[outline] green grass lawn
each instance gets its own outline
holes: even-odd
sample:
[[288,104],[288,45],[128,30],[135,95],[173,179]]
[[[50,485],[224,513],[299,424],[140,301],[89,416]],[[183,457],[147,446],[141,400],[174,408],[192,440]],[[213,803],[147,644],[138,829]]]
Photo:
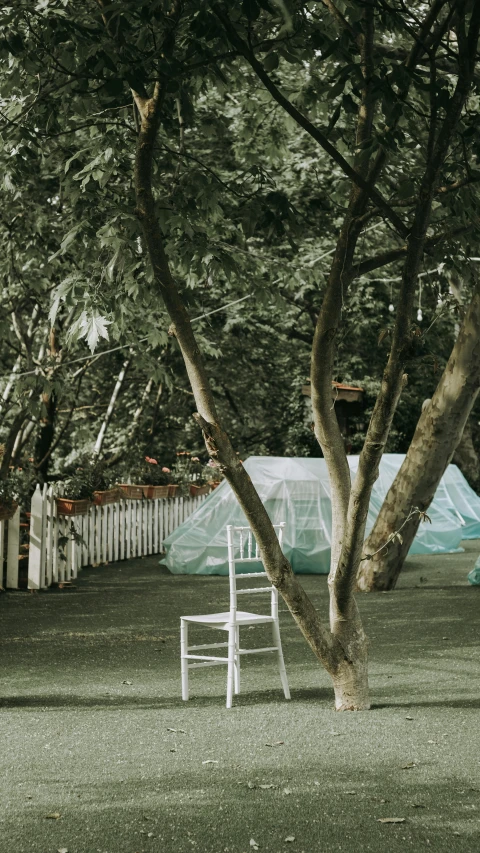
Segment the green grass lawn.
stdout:
[[[134,853],[270,853],[332,853],[338,851],[383,853],[429,849],[438,853],[480,850],[480,686],[479,641],[480,587],[470,587],[465,579],[480,549],[479,541],[467,543],[465,554],[409,559],[396,592],[358,596],[370,644],[372,711],[336,714],[329,679],[306,645],[285,608],[281,610],[282,637],[292,700],[284,701],[273,656],[248,657],[242,665],[242,693],[231,712],[225,709],[226,668],[216,667],[191,673],[191,700],[184,704],[180,699],[179,615],[223,608],[228,600],[225,578],[170,575],[152,558],[85,570],[73,588],[36,594],[8,593],[0,597],[1,647],[0,853],[12,853]],[[322,614],[328,613],[326,576],[305,576],[304,585]],[[250,642],[264,644],[263,628],[248,630]],[[404,818],[402,823],[379,823],[382,818]]]

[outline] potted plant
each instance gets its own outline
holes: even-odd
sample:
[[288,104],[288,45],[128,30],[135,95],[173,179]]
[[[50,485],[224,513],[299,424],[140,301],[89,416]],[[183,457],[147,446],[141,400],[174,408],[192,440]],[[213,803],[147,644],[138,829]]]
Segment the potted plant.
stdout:
[[177,457],[174,468],[173,474],[183,492],[192,496],[196,496],[210,493],[210,486],[206,477],[203,465],[199,457],[193,455],[187,451],[178,451],[176,455]]
[[143,461],[130,471],[130,478],[134,483],[120,483],[119,486],[125,496],[132,499],[141,499],[142,497],[150,499],[165,498],[171,495],[171,470],[165,466],[160,466],[156,459],[146,456]]
[[205,467],[205,476],[211,491],[218,487],[221,483],[223,478],[219,468],[216,462],[210,459],[207,463]]
[[113,475],[109,473],[105,463],[94,460],[84,460],[78,466],[74,475],[65,481],[65,487],[66,496],[57,498],[57,510],[60,515],[81,515],[87,512],[91,504],[104,505],[119,500],[121,495],[120,489],[116,485],[112,487],[112,481]]
[[59,515],[77,516],[86,514],[93,502],[93,490],[90,484],[83,479],[81,472],[76,472],[73,476],[64,481],[64,489],[67,496],[56,497],[57,511]]

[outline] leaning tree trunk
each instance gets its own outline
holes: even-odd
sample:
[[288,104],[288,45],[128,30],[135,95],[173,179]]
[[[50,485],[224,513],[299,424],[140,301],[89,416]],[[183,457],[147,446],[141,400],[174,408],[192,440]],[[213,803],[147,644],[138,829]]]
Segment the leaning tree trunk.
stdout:
[[[428,509],[439,483],[461,437],[480,387],[480,283],[478,283],[451,354],[433,397],[423,409],[413,438],[403,463],[386,496],[376,522],[364,546],[364,555],[374,555],[362,561],[357,576],[357,587],[364,591],[393,589],[418,528],[423,513]],[[416,507],[420,512],[412,512]]]
[[334,680],[337,710],[369,707],[363,689],[358,697],[357,684],[364,671],[353,666],[350,657],[355,651],[353,646],[347,646],[323,624],[280,548],[271,520],[249,476],[243,466],[219,420],[212,392],[201,354],[193,333],[189,316],[179,292],[163,247],[163,237],[158,221],[152,189],[152,175],[153,153],[160,119],[161,91],[157,82],[153,98],[144,98],[134,93],[135,100],[141,119],[135,163],[135,182],[137,213],[142,226],[144,239],[152,265],[155,283],[172,321],[169,333],[174,334],[181,350],[198,411],[195,416],[202,429],[209,454],[219,465],[237,498],[255,535],[269,579],[279,591],[308,643]]

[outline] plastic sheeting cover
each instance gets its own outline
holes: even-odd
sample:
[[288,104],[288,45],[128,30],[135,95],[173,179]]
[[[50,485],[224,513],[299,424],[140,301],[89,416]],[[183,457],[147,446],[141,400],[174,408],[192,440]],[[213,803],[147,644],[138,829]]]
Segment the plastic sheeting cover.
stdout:
[[[331,530],[331,510],[329,482],[325,460],[318,458],[249,457],[244,464],[255,485],[273,523],[285,522],[284,551],[296,573],[329,573]],[[166,557],[164,561],[172,573],[213,574],[228,574],[226,554],[226,524],[245,525],[246,519],[228,483],[224,481],[182,525],[165,540]],[[410,551],[413,554],[458,552],[460,542],[464,535],[464,528],[455,506],[435,499],[428,512],[433,524],[422,524]],[[387,491],[404,457],[398,454],[388,454],[383,456],[379,477],[373,489],[367,524],[367,532],[371,529]],[[358,457],[349,457],[352,473],[357,469]],[[255,570],[255,565],[249,564],[248,571]]]
[[467,577],[470,584],[473,585],[480,585],[480,557],[478,557],[474,567]]
[[[442,479],[434,499],[427,512],[432,523],[427,522],[421,523],[416,536],[409,551],[410,555],[437,553],[451,553],[463,550],[459,547],[461,539],[465,538],[464,533],[466,525],[461,515],[447,492]],[[370,532],[377,517],[385,497],[405,457],[401,454],[384,454],[380,465],[379,476],[372,491],[366,529],[366,536]],[[357,471],[359,456],[350,456],[349,462],[352,473]],[[457,469],[459,476],[463,477]]]

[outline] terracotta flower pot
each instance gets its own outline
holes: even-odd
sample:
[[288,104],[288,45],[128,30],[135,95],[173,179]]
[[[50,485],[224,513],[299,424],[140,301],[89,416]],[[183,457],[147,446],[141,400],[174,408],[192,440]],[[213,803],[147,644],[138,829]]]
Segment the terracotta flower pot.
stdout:
[[141,485],[123,484],[119,484],[118,486],[121,491],[126,498],[133,499],[142,499],[144,495],[143,491],[143,487]]
[[87,513],[91,505],[91,501],[87,499],[79,499],[75,500],[59,497],[56,500],[58,514],[72,516],[83,515]]
[[178,484],[170,484],[168,487],[169,491],[168,496],[171,497],[175,497],[180,487]]
[[119,487],[115,487],[107,490],[102,490],[94,491],[94,503],[101,506],[113,503],[118,501],[123,495],[121,490]]
[[17,509],[18,505],[15,501],[10,505],[0,505],[0,521],[7,520],[11,519],[14,515]]
[[190,484],[189,489],[191,496],[197,496],[209,494],[210,490],[210,485],[200,485]]
[[143,493],[144,497],[151,499],[164,498],[169,497],[169,493],[170,485],[142,485]]

